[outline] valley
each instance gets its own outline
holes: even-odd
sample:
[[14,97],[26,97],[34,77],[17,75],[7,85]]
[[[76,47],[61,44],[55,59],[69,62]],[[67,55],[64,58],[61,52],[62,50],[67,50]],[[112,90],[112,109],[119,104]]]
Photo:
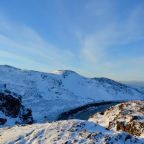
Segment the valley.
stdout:
[[115,102],[113,101],[111,102],[100,102],[88,104],[81,107],[79,107],[75,109],[73,109],[69,111],[65,112],[61,114],[60,115],[58,119],[59,120],[63,120],[74,119],[87,120],[94,114],[98,112],[102,112],[114,105],[121,103],[120,101],[118,102],[119,101]]

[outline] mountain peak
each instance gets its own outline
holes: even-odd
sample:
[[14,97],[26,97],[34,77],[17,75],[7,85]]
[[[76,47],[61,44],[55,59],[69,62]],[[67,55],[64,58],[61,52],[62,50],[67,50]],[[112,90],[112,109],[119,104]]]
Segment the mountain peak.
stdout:
[[53,71],[52,73],[65,76],[71,75],[75,74],[73,75],[80,75],[74,71],[70,70],[55,70],[57,71]]
[[18,70],[18,68],[8,65],[0,65],[0,68],[13,69]]

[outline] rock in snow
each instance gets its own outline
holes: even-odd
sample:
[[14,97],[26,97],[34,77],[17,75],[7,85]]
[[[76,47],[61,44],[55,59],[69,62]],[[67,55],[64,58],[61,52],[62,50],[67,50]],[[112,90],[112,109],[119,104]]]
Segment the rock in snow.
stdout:
[[11,126],[17,124],[29,124],[33,123],[32,113],[30,109],[26,108],[22,105],[21,97],[15,94],[16,93],[12,93],[9,91],[1,91],[0,94],[0,127],[4,126],[3,125],[7,126]]
[[127,86],[109,79],[103,78],[86,78],[72,71],[64,70],[56,71],[52,73],[45,73],[33,71],[22,70],[9,66],[0,66],[0,88],[3,87],[7,90],[15,93],[21,96],[22,100],[24,106],[32,110],[34,120],[38,122],[51,121],[56,120],[61,113],[78,107],[83,105],[100,101],[108,101],[129,100],[137,100],[144,99],[143,93],[142,93],[136,89]]
[[91,122],[76,120],[69,120],[67,121],[62,121],[50,123],[40,124],[35,124],[22,127],[20,126],[21,127],[16,126],[12,128],[6,128],[0,129],[0,135],[1,135],[0,139],[0,143],[3,144],[7,144],[5,143],[12,144],[62,144],[144,144],[144,139],[140,139],[132,136],[124,132],[114,132],[106,129],[98,125]]
[[130,101],[128,102],[119,104],[109,109],[104,112],[100,113],[97,113],[88,120],[94,122],[95,122],[103,126],[116,131],[121,130],[125,131],[131,134],[142,137],[144,138],[144,101]]

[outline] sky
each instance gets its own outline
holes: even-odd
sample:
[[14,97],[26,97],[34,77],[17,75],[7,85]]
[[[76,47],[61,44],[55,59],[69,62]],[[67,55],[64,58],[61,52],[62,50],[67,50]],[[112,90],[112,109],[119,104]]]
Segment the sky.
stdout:
[[36,70],[46,72],[62,69],[64,69],[76,71],[82,75],[89,77],[106,77],[122,81],[132,81],[130,80],[144,81],[144,0],[12,0],[14,1],[6,0],[0,0],[0,65],[9,65],[24,69]]

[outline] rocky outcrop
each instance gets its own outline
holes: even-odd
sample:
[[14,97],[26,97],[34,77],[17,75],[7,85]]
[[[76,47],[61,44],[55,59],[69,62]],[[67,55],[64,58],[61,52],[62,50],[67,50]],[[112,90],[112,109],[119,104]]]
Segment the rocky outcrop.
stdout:
[[20,97],[15,95],[14,93],[10,93],[9,91],[3,91],[5,92],[0,92],[0,110],[7,115],[15,118],[19,114],[21,105],[21,101]]
[[116,130],[117,131],[122,130],[127,132],[133,135],[139,136],[143,137],[144,135],[144,101],[130,101],[128,102],[119,104],[109,109],[102,113],[97,113],[93,116],[89,120],[97,123],[110,129]]
[[7,123],[10,119],[14,119],[15,121],[15,123],[20,124],[29,124],[33,123],[32,112],[30,109],[24,107],[26,106],[22,105],[22,101],[20,96],[16,94],[6,90],[0,92],[0,113],[1,111],[0,120],[0,125],[3,125]]
[[0,125],[4,125],[7,121],[8,120],[4,118],[0,118]]

